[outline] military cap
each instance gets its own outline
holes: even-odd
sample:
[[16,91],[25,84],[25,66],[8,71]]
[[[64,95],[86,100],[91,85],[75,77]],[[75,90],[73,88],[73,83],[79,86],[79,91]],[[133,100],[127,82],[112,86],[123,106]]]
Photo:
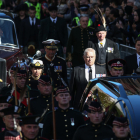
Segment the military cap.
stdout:
[[30,67],[41,68],[45,67],[44,66],[43,61],[41,60],[34,60],[30,63]]
[[94,112],[99,112],[103,110],[103,109],[100,103],[96,101],[92,101],[90,104],[89,106],[88,104],[88,109],[87,110],[90,114],[92,110]]
[[57,6],[49,6],[48,9],[50,11],[57,11]]
[[112,124],[116,126],[124,127],[129,125],[128,122],[128,121],[127,117],[115,117],[115,119],[114,119]]
[[89,9],[89,5],[80,5],[79,8],[81,11],[87,11]]
[[109,66],[110,64],[111,68],[113,67],[115,69],[123,69],[123,67],[126,63],[126,61],[122,59],[113,59],[109,61],[108,64]]
[[15,72],[13,71],[16,71],[17,66],[19,70],[18,63],[15,63],[11,66],[10,71],[11,74]]
[[4,116],[9,115],[16,114],[20,114],[21,110],[21,107],[17,106],[10,106],[10,107],[0,110],[0,112],[3,112],[4,114]]
[[0,103],[8,103],[7,100],[8,96],[7,95],[3,95],[1,96],[0,94]]
[[41,75],[41,76],[38,81],[38,82],[46,85],[50,85],[51,84],[51,80],[49,76],[45,75]]
[[38,119],[40,118],[39,115],[35,115],[31,114],[29,115],[20,117],[17,119],[21,120],[22,124],[22,125],[27,124],[38,124]]
[[60,41],[52,39],[48,39],[48,40],[42,42],[45,46],[46,48],[51,49],[58,49],[57,45],[56,44],[60,43]]
[[56,91],[56,96],[61,93],[69,93],[70,92],[68,87],[66,86],[62,86],[64,87],[58,87]]
[[18,131],[14,130],[10,131],[6,131],[5,133],[4,140],[20,140],[21,139],[20,134]]
[[17,77],[21,77],[26,78],[27,74],[27,71],[25,70],[18,69],[17,76]]
[[100,31],[107,31],[107,30],[103,25],[99,24],[98,25],[95,31],[96,33]]

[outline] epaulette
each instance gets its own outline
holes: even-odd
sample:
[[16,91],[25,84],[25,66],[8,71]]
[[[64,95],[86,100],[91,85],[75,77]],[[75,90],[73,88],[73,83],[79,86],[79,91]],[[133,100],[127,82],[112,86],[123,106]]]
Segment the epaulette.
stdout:
[[75,28],[80,27],[78,26],[74,26],[76,27],[72,27],[72,29]]
[[96,28],[90,27],[88,28],[94,29]]
[[56,57],[63,59],[64,61],[65,59],[59,56]]

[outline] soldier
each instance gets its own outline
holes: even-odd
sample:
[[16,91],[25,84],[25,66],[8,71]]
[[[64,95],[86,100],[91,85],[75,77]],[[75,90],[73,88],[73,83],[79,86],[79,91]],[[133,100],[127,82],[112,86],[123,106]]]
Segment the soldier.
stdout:
[[[56,100],[58,103],[58,108],[55,112],[56,130],[56,137],[57,139],[66,140],[71,140],[73,136],[74,133],[79,126],[84,124],[84,120],[82,114],[76,110],[70,109],[70,103],[71,97],[69,92],[68,87],[64,86],[65,87],[59,87],[56,91]],[[42,136],[48,139],[53,139],[53,127],[52,112],[49,112],[46,116],[44,122],[43,132]]]
[[65,59],[62,58],[56,55],[57,46],[56,43],[57,45],[59,41],[51,39],[43,42],[45,44],[45,48],[44,46],[46,53],[45,57],[42,57],[41,60],[43,61],[44,67],[44,72],[51,76],[52,77],[53,83],[55,87],[61,86],[60,85],[60,81],[58,77],[59,75],[63,78],[66,83],[67,81],[67,72]]
[[[93,40],[95,36],[95,33],[94,28],[90,27],[88,27],[89,16],[86,14],[81,14],[80,17],[80,24],[82,25],[72,28],[69,39],[68,38],[67,51],[67,59],[65,59],[69,62],[67,64],[69,68],[72,64],[73,67],[78,66],[84,64],[83,55],[84,51],[87,47],[88,43],[89,40]],[[72,45],[73,47],[73,54],[72,51]]]
[[34,61],[30,63],[31,76],[29,78],[29,85],[31,88],[32,89],[38,90],[37,86],[38,84],[38,80],[43,72],[43,70],[44,66],[42,61],[40,60],[32,60]]
[[[9,103],[8,105],[7,100],[8,96],[6,95],[2,95],[4,96],[0,96],[0,110],[1,110],[8,107]],[[2,118],[4,114],[1,112],[0,113],[0,132],[4,131],[5,129],[5,124],[3,122]]]
[[22,134],[23,134],[22,140],[46,140],[48,139],[38,136],[39,130],[38,121],[37,123],[38,116],[36,115],[29,115],[27,116],[19,117],[18,120],[19,118],[22,122],[22,127],[21,125],[22,130]]
[[6,108],[0,111],[4,113],[3,122],[5,123],[6,129],[2,132],[0,134],[0,140],[5,140],[6,133],[9,131],[14,132],[14,133],[18,131],[14,130],[16,129],[16,127],[20,126],[18,125],[19,121],[17,118],[19,117],[19,114],[21,110],[21,108],[17,106],[13,106]]
[[99,102],[92,101],[88,107],[88,115],[90,119],[90,123],[82,126],[78,128],[74,135],[73,140],[101,140],[107,138],[114,135],[113,134],[113,133],[110,127],[102,123],[103,115],[103,109],[100,104]]
[[115,117],[115,120],[114,118],[112,125],[113,123],[113,128],[112,129],[115,135],[115,137],[109,138],[105,140],[114,140],[118,139],[125,140],[131,140],[130,135],[129,137],[129,133],[130,131],[128,122],[127,117]]
[[30,103],[31,112],[35,115],[39,115],[43,114],[44,111],[47,107],[49,112],[50,111],[52,107],[51,102],[53,101],[51,101],[52,85],[50,77],[45,75],[42,75],[38,81],[38,86],[37,84],[38,89],[40,92],[40,96],[37,97],[31,100]]
[[111,68],[110,73],[111,76],[120,76],[124,75],[124,69],[123,69],[125,64],[126,64],[125,60],[121,59],[113,59],[109,61],[108,64]]

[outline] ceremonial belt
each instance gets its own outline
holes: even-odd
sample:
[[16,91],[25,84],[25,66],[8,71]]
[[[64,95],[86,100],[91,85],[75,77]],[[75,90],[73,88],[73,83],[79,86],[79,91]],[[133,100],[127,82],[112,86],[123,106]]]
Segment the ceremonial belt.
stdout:
[[105,65],[106,63],[101,64],[97,62],[98,65]]
[[[27,103],[25,97],[24,99],[21,103],[25,105],[27,108]],[[19,101],[20,94],[17,90],[17,98]],[[15,97],[15,90],[12,95]]]

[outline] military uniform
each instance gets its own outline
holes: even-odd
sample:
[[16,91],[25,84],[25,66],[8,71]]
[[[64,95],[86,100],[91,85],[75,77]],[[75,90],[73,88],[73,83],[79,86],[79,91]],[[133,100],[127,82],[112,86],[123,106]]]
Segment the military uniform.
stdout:
[[[84,120],[82,114],[79,112],[75,110],[73,110],[69,108],[65,110],[64,110],[60,108],[59,108],[55,111],[56,127],[56,137],[57,139],[66,140],[72,140],[72,138],[74,134],[74,133],[79,126],[84,124]],[[47,114],[44,122],[43,132],[42,136],[49,139],[53,139],[53,127],[52,112],[51,112]]]
[[44,58],[43,56],[41,59],[43,61],[44,67],[44,73],[48,74],[48,70],[50,67],[50,74],[53,81],[54,86],[56,87],[60,86],[60,80],[58,78],[59,75],[63,78],[66,83],[67,81],[67,72],[66,63],[65,59],[62,58],[56,55],[54,57],[52,61],[48,58],[47,59],[46,54]]
[[[82,29],[82,27],[81,26],[77,26],[77,27],[72,28],[68,42],[67,47],[67,61],[72,61],[73,67],[84,64],[83,55],[84,51],[88,46],[88,42],[89,40],[93,40],[95,37],[95,33],[94,28],[90,27],[85,28],[87,29]],[[73,47],[73,53],[72,50],[72,45]]]
[[3,121],[2,117],[0,117],[0,133],[4,131],[5,129],[5,125]]
[[[32,139],[33,140],[49,140],[40,136],[35,137],[37,138]],[[31,140],[31,139],[29,139],[24,136],[23,135],[22,140]]]
[[84,125],[78,128],[78,129],[75,134],[73,138],[73,140],[94,140],[92,139],[97,140],[101,140],[107,138],[114,135],[113,134],[111,127],[101,123],[102,124],[95,125],[91,123]]
[[11,95],[11,91],[13,87],[13,84],[9,84],[8,86],[2,88],[0,94],[1,95],[9,95],[10,96]]
[[111,137],[113,138],[108,138],[103,140],[138,140],[135,138],[128,138],[130,137],[122,139],[121,137],[121,139],[116,137]]

